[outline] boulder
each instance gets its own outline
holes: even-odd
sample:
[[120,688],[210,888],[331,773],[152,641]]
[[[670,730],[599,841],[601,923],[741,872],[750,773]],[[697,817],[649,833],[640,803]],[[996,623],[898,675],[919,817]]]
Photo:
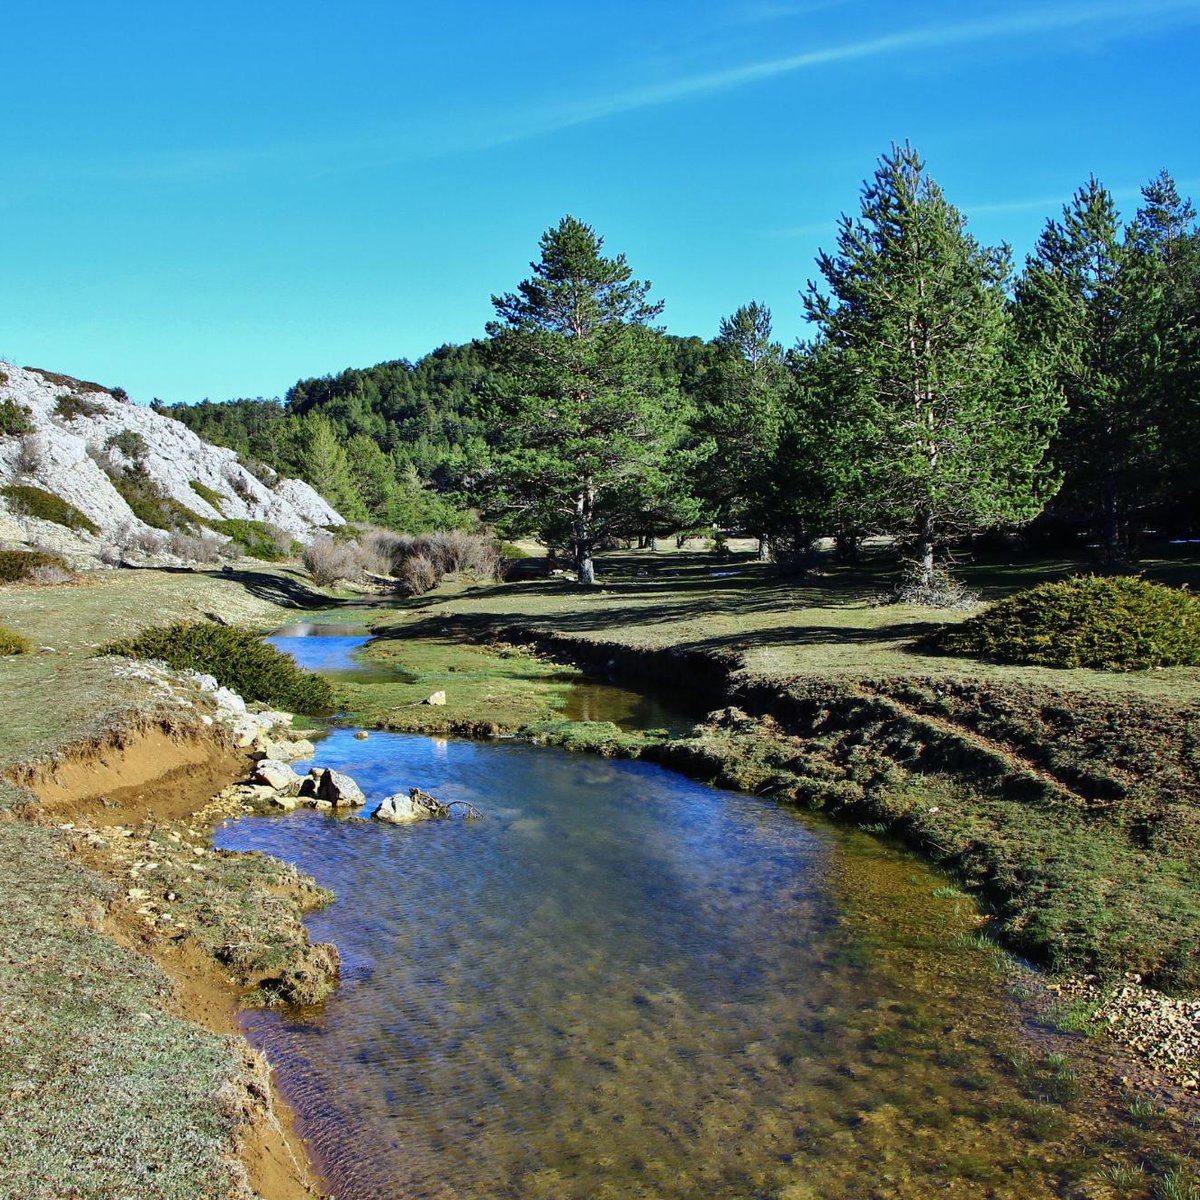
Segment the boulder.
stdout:
[[302,782],[301,777],[285,762],[271,758],[260,760],[256,765],[253,774],[254,779],[269,786],[279,792],[298,792]]
[[373,815],[374,819],[387,823],[406,824],[411,822],[444,817],[448,815],[448,809],[433,797],[417,788],[411,788],[408,795],[397,794],[387,797]]
[[295,739],[277,742],[267,742],[266,751],[269,757],[284,762],[288,762],[312,758],[316,751],[312,742],[305,739]]
[[365,796],[355,781],[347,775],[325,768],[313,768],[301,784],[300,793],[302,797],[313,798],[320,802],[324,802],[333,807],[358,807],[365,804]]
[[405,824],[430,819],[434,814],[426,808],[418,804],[410,797],[398,794],[386,798],[373,814],[373,819],[384,823]]
[[443,690],[439,690],[427,698],[424,702],[426,705],[437,706],[443,706],[447,703],[446,692]]

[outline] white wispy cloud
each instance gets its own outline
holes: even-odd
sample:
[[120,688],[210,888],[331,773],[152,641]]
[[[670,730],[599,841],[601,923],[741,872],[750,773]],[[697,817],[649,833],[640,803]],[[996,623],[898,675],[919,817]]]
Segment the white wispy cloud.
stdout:
[[514,125],[491,142],[494,146],[530,138],[632,112],[718,94],[779,77],[838,64],[885,57],[920,50],[948,49],[1003,39],[1009,40],[1076,30],[1096,32],[1108,28],[1123,35],[1145,26],[1147,21],[1179,18],[1194,24],[1200,22],[1200,3],[1194,0],[1097,0],[1078,4],[1045,4],[963,22],[928,26],[743,64],[730,68],[684,76],[560,107],[554,114]]

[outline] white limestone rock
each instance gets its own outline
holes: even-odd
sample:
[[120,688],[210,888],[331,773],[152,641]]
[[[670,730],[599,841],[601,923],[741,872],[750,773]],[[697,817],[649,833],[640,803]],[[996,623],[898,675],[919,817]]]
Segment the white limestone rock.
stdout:
[[[137,519],[96,459],[108,458],[120,465],[123,455],[107,445],[111,437],[127,431],[138,434],[145,442],[144,470],[166,495],[208,520],[239,518],[271,523],[296,540],[307,541],[323,526],[343,524],[343,518],[305,482],[284,479],[269,487],[241,466],[234,451],[208,444],[184,425],[152,409],[117,398],[105,389],[67,377],[4,364],[0,399],[10,399],[28,410],[34,430],[27,435],[0,437],[0,483],[24,482],[54,493],[78,509],[99,528],[99,535],[67,530],[51,523],[31,520],[10,511],[0,499],[0,539],[36,544],[35,539],[54,539],[69,558],[98,560],[107,548],[126,545],[133,534],[152,539],[158,533]],[[60,396],[73,395],[86,405],[84,412],[66,419],[57,410]],[[192,486],[194,481],[221,498],[215,502],[204,499]]]

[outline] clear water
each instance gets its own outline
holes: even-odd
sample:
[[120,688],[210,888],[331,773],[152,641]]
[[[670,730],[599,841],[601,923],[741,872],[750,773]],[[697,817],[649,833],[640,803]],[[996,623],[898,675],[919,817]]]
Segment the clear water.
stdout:
[[392,682],[405,681],[410,677],[395,668],[364,663],[357,658],[358,653],[371,639],[368,629],[333,623],[299,623],[278,629],[264,641],[291,656],[302,669],[323,673],[335,679],[343,677],[352,678],[357,682]]
[[764,1198],[1084,1195],[1073,1188],[1125,1152],[1095,1091],[1082,1110],[1072,1080],[1057,1078],[1025,1030],[996,958],[965,938],[978,920],[964,901],[932,895],[942,881],[916,861],[869,838],[758,799],[701,786],[659,768],[508,743],[480,743],[376,733],[363,743],[338,730],[321,747],[320,763],[351,772],[373,800],[410,786],[476,805],[486,819],[394,827],[307,812],[237,821],[218,833],[222,847],[264,850],[295,862],[337,892],[338,901],[310,920],[313,939],[336,941],[344,962],[342,989],[319,1010],[245,1015],[247,1033],[272,1060],[337,1200],[593,1198]]

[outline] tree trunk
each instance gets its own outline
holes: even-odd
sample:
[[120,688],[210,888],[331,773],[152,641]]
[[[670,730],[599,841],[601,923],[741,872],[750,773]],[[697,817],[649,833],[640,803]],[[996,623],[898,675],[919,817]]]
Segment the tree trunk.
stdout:
[[845,564],[857,563],[859,558],[859,536],[857,532],[849,531],[842,531],[835,536],[834,552],[836,561]]
[[769,535],[765,533],[761,533],[758,538],[757,561],[762,562],[767,562],[771,561],[771,547]]
[[576,497],[575,505],[574,540],[575,566],[579,583],[590,585],[595,583],[595,573],[592,555],[595,536],[593,522],[595,498],[595,490],[589,481]]
[[927,587],[932,584],[934,565],[934,520],[931,513],[927,512],[921,514],[918,520],[918,538],[917,543],[918,561],[920,569],[922,586]]
[[657,536],[651,535],[646,538],[646,548],[651,552],[657,552],[658,547],[657,542]]

